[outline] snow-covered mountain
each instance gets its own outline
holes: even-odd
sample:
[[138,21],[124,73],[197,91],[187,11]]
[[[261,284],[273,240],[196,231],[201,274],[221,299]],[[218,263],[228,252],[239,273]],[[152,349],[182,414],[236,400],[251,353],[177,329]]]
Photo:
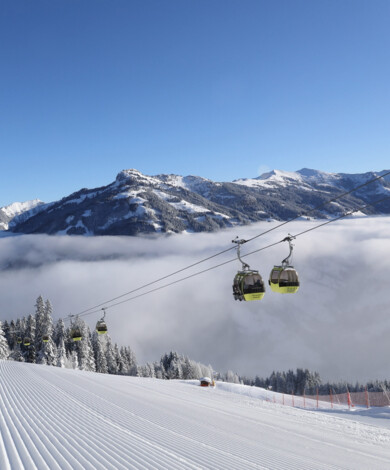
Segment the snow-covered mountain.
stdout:
[[16,202],[4,207],[0,207],[0,230],[8,230],[9,225],[10,221],[23,214],[28,212],[29,217],[33,215],[39,211],[41,207],[44,203],[38,199],[24,202]]
[[[215,231],[221,228],[252,223],[257,221],[274,219],[285,220],[305,214],[330,199],[386,173],[336,174],[304,169],[294,172],[272,171],[253,179],[242,179],[231,182],[217,182],[197,176],[159,175],[149,177],[134,169],[121,171],[112,184],[94,189],[83,189],[62,199],[23,213],[9,222],[9,230],[22,233],[72,234],[89,235],[130,235],[159,233]],[[390,175],[383,178],[327,206],[323,210],[309,213],[313,217],[327,217],[334,216],[376,200],[382,195],[390,194]],[[390,214],[390,200],[364,209],[365,214]]]
[[[0,469],[5,470],[120,470],[139,469],[180,470],[203,469],[223,470],[250,469],[289,470],[361,469],[382,470],[389,468],[390,446],[389,409],[385,408],[374,411],[363,409],[349,411],[335,405],[331,413],[290,407],[273,403],[273,392],[253,387],[218,382],[215,389],[199,387],[199,381],[164,380],[104,374],[10,361],[0,359]],[[371,425],[362,422],[371,416]]]

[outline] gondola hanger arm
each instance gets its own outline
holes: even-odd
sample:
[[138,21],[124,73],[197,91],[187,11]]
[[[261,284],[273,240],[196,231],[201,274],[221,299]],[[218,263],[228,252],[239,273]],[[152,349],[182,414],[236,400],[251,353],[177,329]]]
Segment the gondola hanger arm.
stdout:
[[250,266],[241,259],[240,253],[240,249],[241,245],[247,242],[245,239],[239,239],[237,235],[236,239],[232,240],[232,242],[237,244],[237,256],[242,265],[242,270],[245,271],[250,269]]

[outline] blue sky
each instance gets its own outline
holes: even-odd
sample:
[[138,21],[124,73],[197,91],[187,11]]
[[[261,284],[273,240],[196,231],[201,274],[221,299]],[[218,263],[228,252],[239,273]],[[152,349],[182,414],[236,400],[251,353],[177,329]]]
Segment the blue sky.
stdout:
[[257,176],[264,171],[275,168],[291,171],[306,167],[333,172],[357,172],[390,169],[390,35],[389,31],[390,5],[389,0],[252,0],[2,0],[0,7],[0,156],[1,160],[0,205],[36,198],[50,202],[81,188],[109,184],[121,169],[134,168],[151,175],[162,173],[193,174],[220,181]]

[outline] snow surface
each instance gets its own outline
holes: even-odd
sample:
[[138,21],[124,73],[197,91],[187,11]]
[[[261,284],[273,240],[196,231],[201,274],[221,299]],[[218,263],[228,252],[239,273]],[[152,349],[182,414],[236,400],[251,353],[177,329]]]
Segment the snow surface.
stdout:
[[273,170],[263,174],[256,178],[240,179],[232,181],[233,183],[249,187],[258,187],[269,188],[288,187],[292,182],[295,184],[299,184],[300,189],[312,190],[312,188],[308,187],[302,177],[298,172],[290,172],[279,170]]
[[77,198],[71,199],[66,201],[63,203],[64,205],[71,204],[80,204],[86,200],[87,199],[92,199],[101,193],[101,191],[95,191],[84,194],[82,194]]
[[32,209],[39,205],[40,205],[44,203],[38,199],[22,202],[15,202],[7,206],[1,208],[4,213],[9,217],[12,218],[24,212]]
[[116,376],[1,360],[0,367],[0,470],[36,470],[59,469],[75,470],[150,469],[286,469],[290,470],[337,469],[390,469],[390,430],[379,425],[373,426],[323,413],[304,410],[274,404],[266,400],[265,395],[273,392],[237,385],[217,383],[216,388],[199,387],[199,381],[166,381],[144,378]]
[[130,180],[135,179],[144,184],[157,185],[162,184],[160,180],[154,177],[145,175],[140,172],[139,170],[133,169],[129,169],[127,170],[123,170],[118,174],[116,178],[116,182],[121,184],[127,180],[129,179]]
[[28,212],[40,206],[44,206],[44,203],[38,199],[22,202],[15,202],[7,206],[0,207],[0,213],[4,214],[8,220],[8,222],[3,221],[0,222],[0,230],[8,230],[9,226],[9,221],[16,217],[20,216],[20,215]]
[[[233,181],[234,183],[249,187],[277,188],[290,186],[292,184],[298,185],[301,190],[313,191],[313,186],[322,187],[326,190],[329,186],[338,187],[340,181],[343,177],[349,179],[354,186],[361,185],[374,178],[375,173],[356,174],[330,173],[305,168],[294,172],[283,171],[276,169],[263,174],[256,178],[240,179]],[[376,194],[387,194],[389,190],[380,185],[374,189]]]

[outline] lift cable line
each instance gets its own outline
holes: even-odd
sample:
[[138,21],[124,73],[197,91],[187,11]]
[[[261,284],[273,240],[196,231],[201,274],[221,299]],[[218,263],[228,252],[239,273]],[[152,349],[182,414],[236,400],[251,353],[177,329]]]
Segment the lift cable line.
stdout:
[[[101,306],[129,295],[154,284],[162,281],[166,279],[182,272],[189,269],[218,256],[232,250],[232,247],[224,250],[201,260],[162,277],[152,281],[142,286],[136,288],[126,293],[120,295],[105,302],[103,302],[88,309],[81,311],[76,315],[82,315],[91,310],[95,310],[97,308]],[[71,316],[76,316],[75,314]]]
[[[115,301],[139,291],[173,276],[181,273],[196,266],[219,256],[236,248],[237,247],[233,246],[196,262],[152,281],[104,302],[98,304],[82,311],[74,315],[69,315],[69,317],[74,317],[78,315],[83,315],[89,312],[91,313],[95,313],[97,308],[101,307]],[[388,171],[383,174],[333,198],[330,199],[320,205],[313,208],[300,215],[279,224],[249,239],[243,241],[243,243],[247,243],[253,240],[271,232],[285,225],[322,208],[331,203],[356,191],[389,175],[390,175],[390,171]]]
[[[390,199],[390,196],[387,196],[380,199],[364,205],[352,210],[345,213],[333,219],[328,220],[325,222],[310,228],[292,236],[296,238],[302,235],[315,230],[321,227],[331,223],[335,222],[363,209],[369,206],[373,206],[382,202],[386,200]],[[244,255],[244,256],[248,256],[268,248],[277,244],[286,241],[284,239],[273,244],[263,248],[255,250]]]
[[[141,293],[128,299],[123,300],[107,306],[105,309],[106,310],[136,299],[166,288],[189,279],[226,265],[233,262],[237,262],[237,258],[234,258],[219,264],[187,276],[171,282],[162,286],[157,287],[146,292]],[[290,237],[295,238],[334,222],[349,216],[369,206],[372,206],[380,203],[386,200],[390,199],[390,195],[359,207],[337,217],[303,231]],[[273,247],[286,241],[284,237],[283,239],[258,249],[252,251],[244,255],[240,257],[246,257]],[[100,310],[95,310],[76,315],[71,315],[68,317],[75,317],[73,316],[81,317],[102,311]],[[109,300],[106,305],[110,302]]]

